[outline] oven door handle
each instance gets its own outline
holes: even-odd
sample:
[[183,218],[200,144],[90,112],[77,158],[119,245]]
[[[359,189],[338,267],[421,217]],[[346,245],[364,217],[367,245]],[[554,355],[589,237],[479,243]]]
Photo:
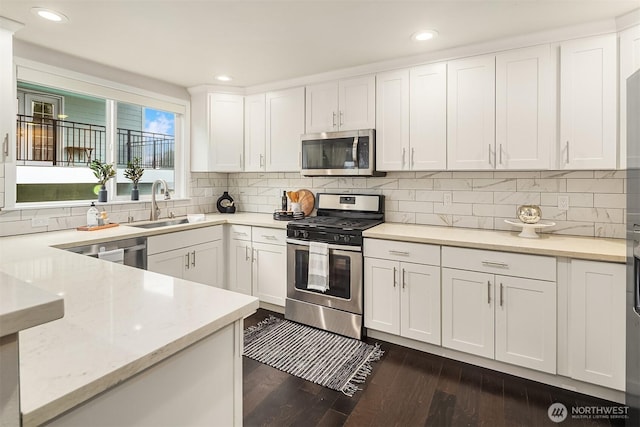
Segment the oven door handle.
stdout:
[[[342,245],[328,244],[328,249],[333,250],[337,250],[355,252],[362,252],[362,248],[360,246]],[[304,241],[295,239],[287,238],[286,241],[289,244],[293,244],[303,246],[310,246],[310,241]]]

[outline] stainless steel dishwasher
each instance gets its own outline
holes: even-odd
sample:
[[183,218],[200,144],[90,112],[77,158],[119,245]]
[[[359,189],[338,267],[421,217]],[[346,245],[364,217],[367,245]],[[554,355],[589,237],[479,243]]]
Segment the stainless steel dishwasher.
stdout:
[[67,248],[68,251],[126,265],[146,270],[147,266],[147,241],[146,237],[138,237],[87,245]]

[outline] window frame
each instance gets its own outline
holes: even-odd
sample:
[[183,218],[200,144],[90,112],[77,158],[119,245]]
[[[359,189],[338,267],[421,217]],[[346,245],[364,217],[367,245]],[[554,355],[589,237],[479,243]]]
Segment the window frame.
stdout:
[[[105,99],[106,103],[107,142],[108,146],[107,162],[115,163],[117,153],[116,128],[116,107],[118,102],[134,104],[170,112],[175,114],[175,156],[174,171],[175,181],[173,199],[184,199],[188,198],[190,135],[190,102],[188,98],[182,99],[91,75],[65,69],[22,58],[14,57],[15,71],[14,87],[21,81]],[[5,209],[19,209],[39,207],[52,207],[85,205],[86,201],[52,201],[33,203],[16,203],[16,176],[15,146],[10,146],[9,156],[5,163]],[[109,180],[107,188],[109,193],[108,203],[121,203],[129,200],[124,196],[117,196],[115,180]],[[150,200],[150,196],[141,197],[138,203]]]

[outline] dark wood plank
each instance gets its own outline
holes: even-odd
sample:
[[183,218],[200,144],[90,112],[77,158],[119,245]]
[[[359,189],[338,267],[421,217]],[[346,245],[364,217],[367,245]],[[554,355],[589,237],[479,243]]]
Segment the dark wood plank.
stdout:
[[504,417],[506,426],[526,426],[530,423],[526,383],[514,377],[505,375],[503,379]]
[[332,409],[329,409],[324,415],[322,419],[318,422],[317,427],[336,427],[344,425],[348,416],[343,413],[339,412]]
[[243,383],[243,409],[244,417],[250,415],[255,408],[278,387],[286,380],[291,377],[290,375],[264,364],[253,361],[245,357],[242,358],[249,364],[252,362],[257,364],[256,368],[252,370],[250,374],[244,374]]
[[493,372],[486,370],[482,375],[481,393],[479,401],[479,426],[500,427],[505,426],[504,398],[503,393],[503,382],[501,378],[493,374]]
[[451,425],[456,402],[456,394],[459,386],[462,365],[451,360],[443,359],[442,366],[434,394],[431,403],[425,425],[430,426]]
[[366,392],[362,394],[346,421],[345,426],[354,426],[356,427],[374,425],[380,414],[386,411],[393,410],[391,403],[393,395],[399,391],[392,390],[389,386],[394,380],[400,371],[408,350],[402,347],[389,345],[384,347],[386,351],[378,365],[367,381]]
[[482,373],[478,368],[468,365],[463,365],[461,372],[460,380],[456,396],[456,402],[452,418],[452,425],[459,426],[477,426],[479,423],[479,397],[481,392],[482,378]]

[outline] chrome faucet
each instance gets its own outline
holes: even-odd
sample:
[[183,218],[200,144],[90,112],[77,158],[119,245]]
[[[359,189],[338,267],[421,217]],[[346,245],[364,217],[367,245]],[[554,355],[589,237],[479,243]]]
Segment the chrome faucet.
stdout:
[[170,198],[169,188],[165,180],[160,179],[153,181],[151,192],[151,198],[152,202],[150,216],[150,220],[154,221],[158,219],[160,215],[160,210],[157,204],[156,199],[157,185],[161,183],[162,189],[161,191],[164,193],[164,200],[169,200]]

